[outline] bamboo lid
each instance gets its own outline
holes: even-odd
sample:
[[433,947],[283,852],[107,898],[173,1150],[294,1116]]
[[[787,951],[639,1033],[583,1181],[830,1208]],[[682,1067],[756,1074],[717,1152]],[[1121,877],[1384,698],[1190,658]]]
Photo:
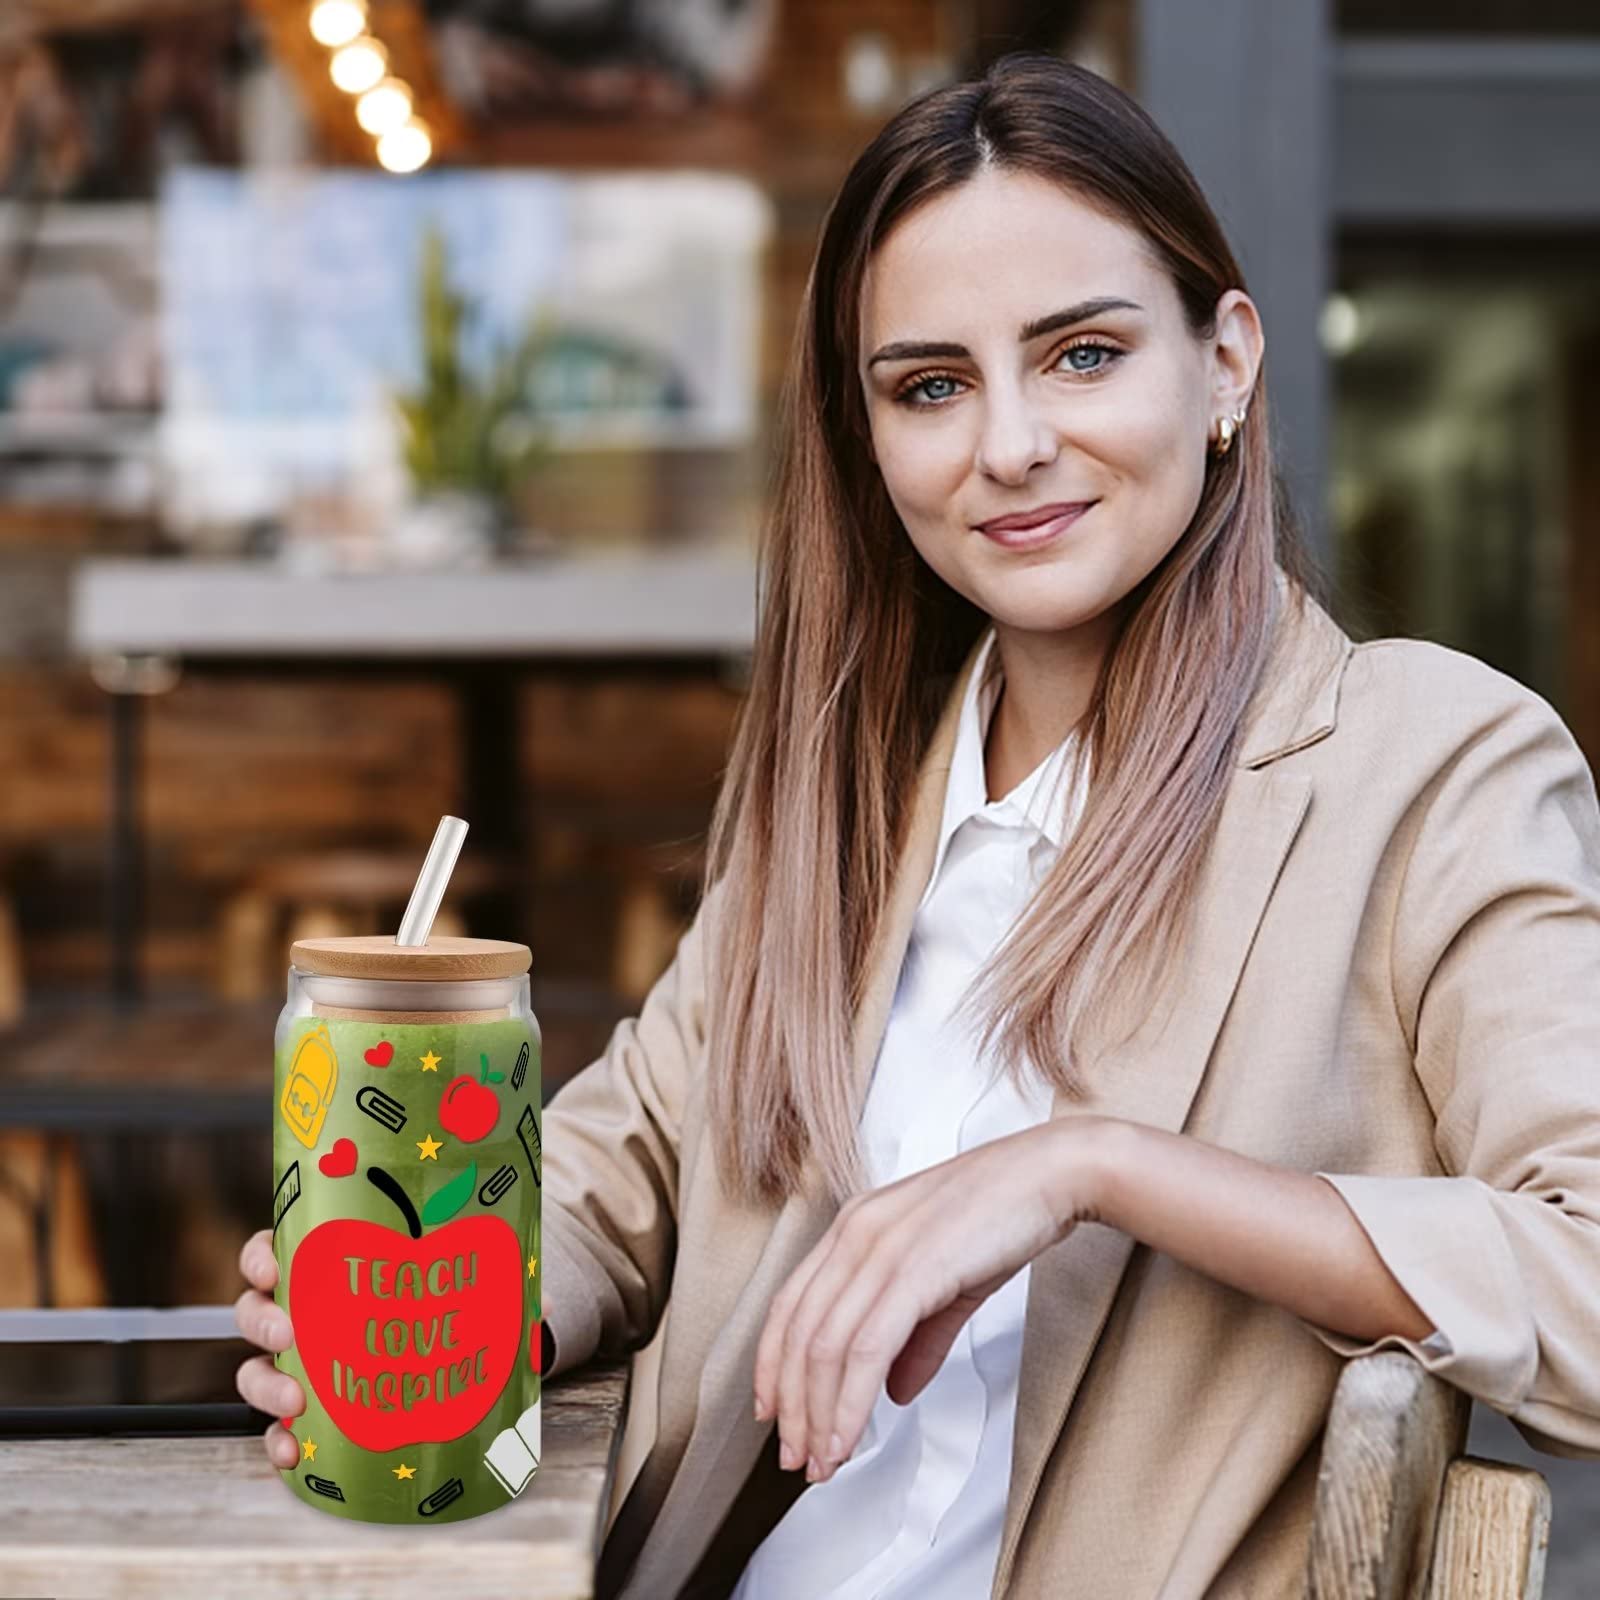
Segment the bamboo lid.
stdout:
[[529,971],[532,951],[525,944],[480,938],[433,936],[425,945],[413,947],[399,946],[392,934],[304,939],[291,944],[291,963],[301,971],[323,976],[386,980],[447,981],[507,978]]

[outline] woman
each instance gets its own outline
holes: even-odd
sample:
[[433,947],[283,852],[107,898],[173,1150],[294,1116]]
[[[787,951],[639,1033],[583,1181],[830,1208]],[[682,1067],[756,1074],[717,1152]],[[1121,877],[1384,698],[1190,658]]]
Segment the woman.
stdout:
[[[702,908],[637,1019],[551,1101],[544,1126],[547,1372],[644,1346],[668,1310],[655,1441],[606,1541],[599,1592],[644,1597],[1264,1596],[1299,1592],[1322,1430],[1343,1357],[1391,1345],[1507,1416],[1542,1449],[1600,1455],[1600,817],[1585,758],[1545,700],[1471,657],[1419,640],[1350,641],[1316,601],[1273,477],[1259,318],[1215,218],[1178,155],[1135,103],[1090,73],[1047,57],[1015,57],[906,107],[859,158],[825,222],[793,356],[753,678],[714,820]],[[239,1326],[270,1351],[288,1344],[265,1233],[246,1246]],[[240,1390],[266,1412],[297,1414],[301,1393],[260,1356],[240,1370]],[[294,1440],[274,1424],[268,1454],[292,1466]]]

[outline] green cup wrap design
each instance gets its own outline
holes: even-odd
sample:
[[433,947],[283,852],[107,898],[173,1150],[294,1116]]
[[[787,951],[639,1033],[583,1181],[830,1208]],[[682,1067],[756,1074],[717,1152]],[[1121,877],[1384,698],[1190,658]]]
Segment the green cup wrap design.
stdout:
[[400,1024],[295,1016],[280,1024],[275,1077],[273,1242],[280,1275],[275,1297],[294,1323],[294,1344],[274,1359],[307,1393],[304,1414],[286,1421],[301,1445],[301,1461],[283,1477],[298,1498],[336,1516],[421,1527],[477,1516],[505,1505],[532,1480],[540,1452],[540,1049],[526,1015],[480,1022]]

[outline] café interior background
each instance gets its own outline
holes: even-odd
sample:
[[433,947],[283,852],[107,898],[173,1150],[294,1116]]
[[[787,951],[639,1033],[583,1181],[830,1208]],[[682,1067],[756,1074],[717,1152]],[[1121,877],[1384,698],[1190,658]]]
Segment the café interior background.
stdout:
[[[238,1293],[237,1247],[269,1209],[271,1036],[292,937],[391,929],[441,814],[473,824],[439,928],[529,943],[548,1098],[638,1006],[692,911],[705,831],[738,705],[776,398],[819,220],[850,159],[904,99],[1020,45],[1068,54],[1142,96],[1191,156],[1263,287],[1278,404],[1304,515],[1352,632],[1418,634],[1473,652],[1541,691],[1600,753],[1600,174],[1600,12],[1588,3],[1178,4],[1171,0],[594,0],[368,0],[365,23],[386,53],[340,69],[387,83],[359,118],[299,0],[10,0],[0,17],[0,1302],[13,1307],[224,1305]],[[603,563],[618,582],[648,560],[691,577],[701,642],[633,651],[575,603],[561,647],[469,648],[493,585]],[[400,572],[430,574],[439,606],[398,639],[358,596]],[[1316,79],[1324,115],[1270,148],[1296,72]],[[160,612],[171,648],[114,648]],[[1269,170],[1288,148],[1310,163],[1315,193]],[[258,604],[282,637],[227,641]]]

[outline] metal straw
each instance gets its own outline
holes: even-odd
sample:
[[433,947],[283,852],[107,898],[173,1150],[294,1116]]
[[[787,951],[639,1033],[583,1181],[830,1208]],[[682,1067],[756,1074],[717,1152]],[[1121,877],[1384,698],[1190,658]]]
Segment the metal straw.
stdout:
[[447,815],[442,817],[413,890],[396,937],[397,946],[425,946],[431,928],[468,829],[468,824],[460,818]]

